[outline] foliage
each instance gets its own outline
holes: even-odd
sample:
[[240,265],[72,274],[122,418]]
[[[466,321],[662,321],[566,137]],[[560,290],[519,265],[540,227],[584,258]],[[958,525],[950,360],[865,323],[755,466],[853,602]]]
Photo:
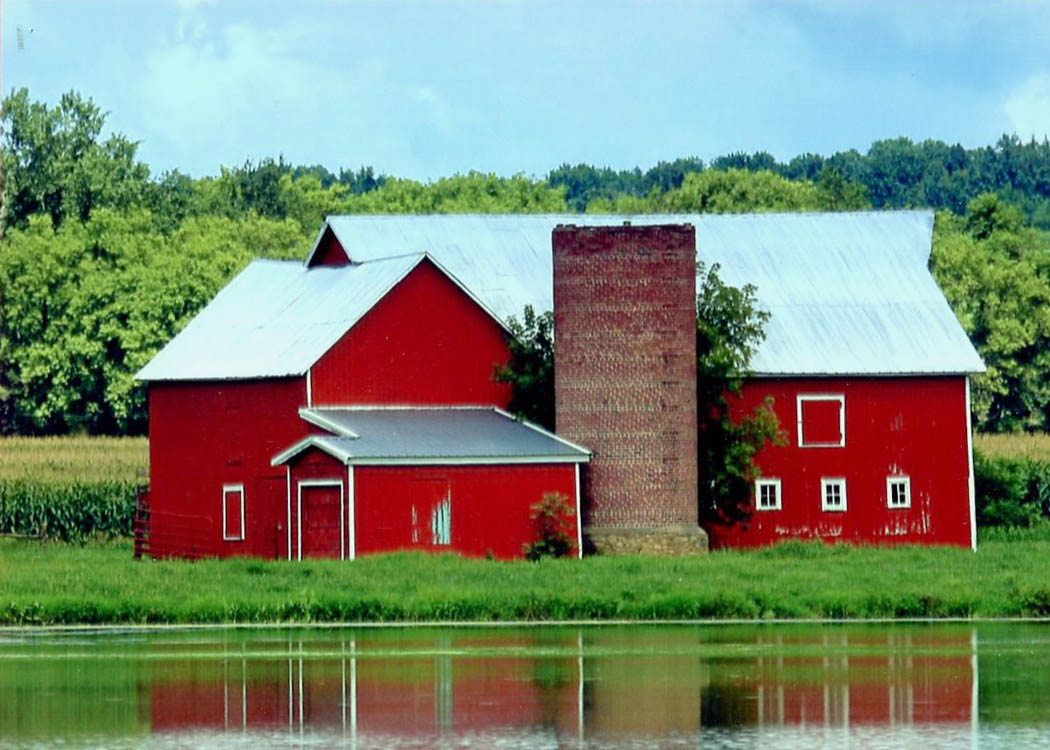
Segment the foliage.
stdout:
[[978,527],[993,526],[1028,527],[1050,519],[1050,463],[1022,458],[989,457],[975,450],[974,459],[977,522]]
[[23,480],[1,479],[0,484],[0,534],[14,534],[44,537],[64,541],[81,541],[94,536],[127,536],[131,534],[135,506],[136,484],[132,482],[111,481],[58,483]]
[[84,99],[72,91],[63,95],[55,108],[30,100],[27,88],[21,88],[4,99],[0,121],[3,130],[2,151],[3,182],[0,203],[0,237],[11,227],[25,227],[33,214],[47,215],[55,229],[67,218],[86,220],[94,209],[104,206],[123,210],[142,204],[149,175],[148,168],[135,160],[136,144],[122,135],[112,135],[104,141],[99,140],[106,115],[89,99]]
[[735,422],[731,419],[729,398],[739,393],[755,348],[764,338],[763,327],[770,314],[757,308],[756,288],[749,284],[740,289],[724,284],[719,277],[717,264],[708,269],[700,262],[698,266],[697,327],[698,458],[701,524],[730,524],[748,518],[752,483],[757,474],[754,458],[766,444],[782,444],[785,439],[769,400]]
[[555,558],[567,557],[575,548],[574,529],[572,519],[575,514],[574,509],[567,496],[558,492],[545,493],[540,501],[531,507],[530,518],[537,524],[537,541],[523,545],[523,554],[527,560],[536,561],[546,557]]
[[0,343],[6,366],[0,371],[0,398],[6,418],[0,429],[3,433],[142,433],[146,427],[145,392],[132,376],[238,271],[255,255],[275,257],[301,256],[308,245],[295,225],[262,218],[249,221],[209,217],[188,219],[171,235],[157,233],[151,215],[143,210],[123,213],[97,208],[87,222],[72,220],[55,229],[47,219],[32,216],[26,229],[9,232],[0,255]]
[[553,313],[549,311],[537,315],[531,306],[525,306],[522,322],[513,317],[507,323],[513,335],[509,342],[510,359],[507,364],[496,367],[496,381],[511,384],[510,411],[551,430],[555,428],[555,417]]
[[935,227],[931,269],[956,314],[987,365],[987,372],[973,376],[973,409],[976,427],[983,431],[1043,430],[1050,427],[1050,242],[1044,234],[1020,225],[1017,210],[988,193],[971,201],[968,216],[961,218],[944,213],[938,214]]

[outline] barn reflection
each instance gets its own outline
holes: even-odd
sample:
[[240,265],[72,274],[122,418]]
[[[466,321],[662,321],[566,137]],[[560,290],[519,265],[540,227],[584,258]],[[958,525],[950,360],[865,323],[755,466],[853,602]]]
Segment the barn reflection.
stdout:
[[505,735],[543,737],[549,745],[573,747],[586,740],[615,743],[631,738],[695,737],[706,729],[722,727],[818,727],[846,731],[859,726],[976,726],[978,687],[975,631],[967,626],[920,629],[752,628],[746,641],[737,628],[720,637],[712,628],[648,628],[593,628],[400,631],[358,631],[325,639],[288,637],[261,642],[246,640],[227,642],[209,658],[200,658],[200,643],[188,644],[192,657],[171,653],[152,661],[149,694],[152,732],[210,729],[232,732],[284,728],[290,733],[339,735],[369,744],[428,744],[443,738],[479,738]]

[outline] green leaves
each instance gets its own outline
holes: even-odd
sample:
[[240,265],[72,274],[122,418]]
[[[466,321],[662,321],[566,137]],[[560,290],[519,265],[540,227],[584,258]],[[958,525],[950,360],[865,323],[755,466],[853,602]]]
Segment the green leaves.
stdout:
[[511,384],[510,411],[551,430],[555,429],[555,418],[553,312],[548,311],[537,315],[531,306],[525,306],[522,322],[513,317],[507,322],[513,336],[509,341],[510,359],[507,364],[496,368],[495,377],[497,381]]

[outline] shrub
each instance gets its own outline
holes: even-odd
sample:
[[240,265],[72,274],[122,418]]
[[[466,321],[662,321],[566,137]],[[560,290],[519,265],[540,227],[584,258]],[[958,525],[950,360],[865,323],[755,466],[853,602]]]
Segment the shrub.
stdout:
[[975,451],[974,460],[977,526],[999,526],[1028,527],[1045,518],[1050,518],[1050,463],[1023,458],[991,457]]
[[528,560],[536,561],[543,557],[564,557],[569,555],[575,547],[573,536],[573,526],[570,519],[574,516],[574,510],[566,495],[554,492],[543,494],[541,501],[532,506],[530,516],[537,524],[537,541],[523,545],[523,553]]

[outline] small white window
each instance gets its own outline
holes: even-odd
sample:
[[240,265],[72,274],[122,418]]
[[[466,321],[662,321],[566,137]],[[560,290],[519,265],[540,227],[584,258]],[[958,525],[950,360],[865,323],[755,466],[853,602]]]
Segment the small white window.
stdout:
[[245,522],[244,489],[243,484],[224,484],[222,495],[223,539],[229,541],[243,541],[245,537]]
[[760,511],[775,510],[781,509],[781,480],[776,478],[762,478],[755,481],[756,509]]
[[845,511],[847,507],[846,482],[845,478],[821,478],[822,510],[827,511]]
[[910,478],[906,476],[889,476],[887,479],[887,502],[889,508],[909,508],[911,504]]

